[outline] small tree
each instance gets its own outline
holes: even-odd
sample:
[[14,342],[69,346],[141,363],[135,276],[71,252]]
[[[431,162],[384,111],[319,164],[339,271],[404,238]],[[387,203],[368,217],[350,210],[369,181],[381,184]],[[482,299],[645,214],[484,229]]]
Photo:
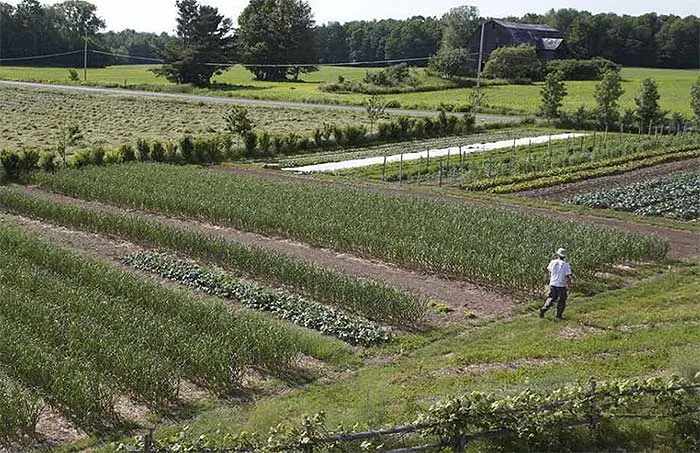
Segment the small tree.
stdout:
[[690,105],[695,117],[696,124],[700,129],[700,76],[697,80],[692,86],[690,92]]
[[640,91],[635,101],[637,108],[637,118],[640,122],[640,128],[643,130],[650,125],[658,122],[664,115],[659,106],[658,101],[660,97],[656,82],[652,79],[648,78],[643,80]]
[[248,111],[246,108],[239,106],[233,106],[224,116],[224,120],[226,124],[226,129],[230,134],[238,137],[238,144],[240,147],[240,141],[246,134],[252,130],[253,125],[248,115]]
[[366,109],[370,123],[370,132],[374,132],[374,127],[377,122],[385,116],[386,105],[378,95],[374,95],[367,99],[366,104]]
[[621,78],[618,72],[609,70],[605,72],[601,83],[596,85],[595,93],[595,97],[597,104],[597,113],[602,124],[608,128],[619,120],[618,100],[624,93],[621,83]]
[[77,124],[71,124],[63,129],[59,138],[57,145],[57,150],[62,159],[63,167],[67,167],[67,154],[71,149],[79,144],[83,137],[80,126]]
[[557,71],[548,74],[541,92],[542,96],[542,104],[540,108],[540,113],[546,118],[550,120],[555,119],[559,117],[563,99],[567,94],[567,90],[562,78],[562,74]]

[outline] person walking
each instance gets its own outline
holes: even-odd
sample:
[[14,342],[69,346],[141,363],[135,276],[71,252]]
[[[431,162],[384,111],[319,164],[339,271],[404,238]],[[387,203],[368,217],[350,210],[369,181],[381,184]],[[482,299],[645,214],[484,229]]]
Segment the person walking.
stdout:
[[544,318],[545,314],[556,301],[557,307],[556,319],[564,319],[563,314],[568,296],[568,288],[572,281],[572,271],[568,262],[566,262],[566,250],[560,247],[556,252],[556,258],[550,262],[547,268],[550,274],[550,291],[544,305],[539,311],[540,318]]

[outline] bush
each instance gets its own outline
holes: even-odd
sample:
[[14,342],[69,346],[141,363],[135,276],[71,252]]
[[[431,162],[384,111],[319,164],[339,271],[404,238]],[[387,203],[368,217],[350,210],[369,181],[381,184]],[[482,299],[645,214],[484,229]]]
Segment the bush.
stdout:
[[442,48],[435,56],[430,59],[428,66],[429,70],[445,78],[462,77],[468,77],[475,76],[475,70],[469,66],[470,57],[468,50],[463,48],[449,49]]
[[118,164],[124,162],[122,148],[116,148],[106,152],[104,159],[105,164],[109,165],[114,164]]
[[34,150],[27,150],[18,152],[9,150],[3,150],[0,154],[0,162],[1,162],[7,178],[11,180],[16,180],[34,170],[38,169],[38,163],[40,159],[40,155],[38,151]]
[[363,80],[364,83],[380,86],[390,87],[415,83],[415,77],[412,76],[409,66],[405,63],[401,63],[376,72],[367,72]]
[[562,80],[601,80],[606,71],[612,70],[619,73],[620,66],[606,59],[600,58],[595,58],[590,60],[555,60],[547,63],[547,73],[550,73],[559,71],[562,75]]
[[194,163],[195,156],[194,149],[194,145],[192,141],[192,138],[188,136],[185,136],[180,139],[179,144],[179,150],[181,155],[185,162],[190,163]]
[[502,47],[495,50],[491,54],[484,68],[484,76],[492,78],[498,78],[511,80],[520,79],[530,79],[536,81],[543,80],[545,71],[544,65],[539,59],[534,47],[527,45],[522,45],[513,47]]
[[138,139],[136,147],[138,152],[138,157],[137,155],[139,161],[147,161],[151,160],[151,147],[147,140],[142,139]]
[[157,140],[153,142],[151,149],[151,159],[156,162],[164,162],[165,158],[165,149],[162,143]]
[[267,131],[263,131],[258,138],[258,146],[261,152],[265,155],[269,155],[272,148],[272,141],[271,137]]
[[121,154],[123,162],[128,162],[135,161],[136,159],[136,155],[133,147],[129,144],[125,144],[120,147]]
[[57,169],[56,161],[58,157],[58,154],[54,152],[45,152],[41,154],[38,163],[38,168],[48,173],[52,173]]
[[253,157],[255,154],[258,142],[258,138],[257,134],[253,131],[248,131],[243,134],[244,148],[245,150],[244,155],[248,157]]

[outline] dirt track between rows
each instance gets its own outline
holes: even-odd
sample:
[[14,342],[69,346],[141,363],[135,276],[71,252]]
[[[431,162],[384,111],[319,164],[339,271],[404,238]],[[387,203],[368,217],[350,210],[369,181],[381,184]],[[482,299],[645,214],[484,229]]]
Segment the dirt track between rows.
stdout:
[[[339,271],[351,276],[384,282],[392,286],[447,305],[454,311],[437,317],[432,315],[431,320],[452,321],[463,321],[469,312],[482,316],[490,316],[502,313],[516,306],[519,302],[516,298],[491,289],[483,288],[465,281],[450,280],[405,269],[386,263],[364,259],[353,255],[316,247],[285,239],[265,236],[187,219],[174,218],[140,210],[127,210],[98,202],[81,200],[31,187],[22,187],[21,190],[31,194],[49,197],[57,202],[76,205],[90,209],[121,213],[137,214],[142,218],[169,226],[225,239],[231,242],[268,249]],[[122,253],[110,246],[97,252],[113,257]],[[92,248],[104,248],[104,241],[98,239]],[[128,249],[128,242],[123,245]]]
[[212,167],[211,171],[222,171],[246,176],[270,178],[276,180],[323,185],[329,187],[360,188],[390,195],[413,197],[472,205],[506,208],[518,211],[535,213],[559,219],[590,223],[636,233],[658,236],[668,240],[670,247],[669,256],[674,259],[700,257],[700,233],[674,229],[610,218],[579,214],[538,207],[532,207],[510,204],[505,201],[500,202],[470,199],[444,192],[433,192],[413,190],[408,187],[391,186],[387,184],[339,182],[299,175],[292,175],[277,171],[247,167],[218,166]]

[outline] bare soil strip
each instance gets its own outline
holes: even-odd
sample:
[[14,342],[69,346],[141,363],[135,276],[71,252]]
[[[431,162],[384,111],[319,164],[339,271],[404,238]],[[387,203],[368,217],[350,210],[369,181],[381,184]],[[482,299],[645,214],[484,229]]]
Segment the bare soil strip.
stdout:
[[[221,238],[236,243],[268,249],[339,271],[357,278],[365,278],[383,282],[395,287],[447,305],[452,310],[449,314],[429,316],[432,321],[445,322],[457,322],[464,321],[469,312],[481,317],[495,315],[507,311],[519,304],[517,298],[463,281],[451,280],[404,269],[386,263],[368,260],[352,255],[315,247],[306,244],[280,238],[275,238],[195,221],[173,218],[142,211],[126,210],[98,202],[81,200],[43,191],[37,188],[25,187],[22,190],[35,195],[50,197],[57,202],[76,205],[96,210],[136,214],[143,218],[169,226]],[[133,244],[121,242],[119,246],[107,245],[95,239],[89,247],[98,248],[98,253],[113,258],[123,257]],[[75,237],[70,245],[79,248],[85,248],[80,244],[87,239]]]
[[396,185],[369,183],[356,183],[340,182],[314,178],[308,176],[292,175],[276,171],[247,167],[217,166],[212,167],[211,171],[221,171],[248,176],[261,177],[284,181],[323,185],[328,187],[359,188],[390,195],[414,197],[426,199],[444,201],[470,205],[506,208],[518,211],[536,213],[559,219],[590,223],[636,233],[659,236],[668,240],[670,245],[670,257],[675,259],[696,257],[700,255],[700,233],[649,225],[622,220],[560,211],[546,208],[530,207],[511,204],[506,201],[484,201],[462,197],[443,192],[431,192],[414,190]]
[[655,177],[664,176],[695,170],[700,168],[700,158],[686,160],[668,163],[632,171],[622,174],[602,177],[561,185],[531,190],[518,193],[516,195],[529,198],[536,198],[554,200],[561,200],[567,197],[600,190],[623,186],[647,180]]

